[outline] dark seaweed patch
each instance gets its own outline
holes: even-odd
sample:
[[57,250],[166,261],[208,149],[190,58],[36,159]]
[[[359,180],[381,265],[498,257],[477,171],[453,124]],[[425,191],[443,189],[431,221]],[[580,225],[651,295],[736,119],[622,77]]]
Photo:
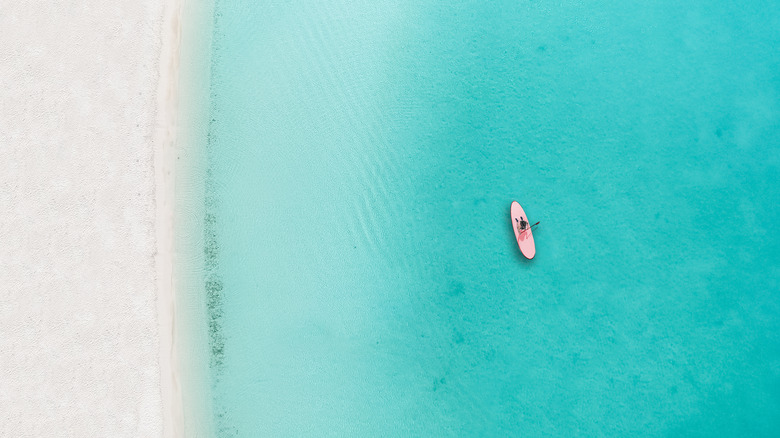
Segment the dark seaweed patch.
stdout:
[[204,234],[205,288],[208,319],[209,346],[211,351],[210,360],[210,365],[215,374],[219,372],[224,364],[225,344],[221,321],[224,315],[223,305],[224,297],[224,284],[219,273],[218,257],[219,249],[216,227],[217,223],[215,214],[216,206],[216,201],[210,186],[214,186],[210,170],[207,172],[206,199],[206,211],[204,225]]

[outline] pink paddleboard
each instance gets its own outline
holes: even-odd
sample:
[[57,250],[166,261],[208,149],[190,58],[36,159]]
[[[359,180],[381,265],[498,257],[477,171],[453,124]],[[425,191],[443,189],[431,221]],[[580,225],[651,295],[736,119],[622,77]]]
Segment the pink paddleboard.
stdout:
[[530,228],[522,231],[519,228],[519,222],[523,217],[527,223],[528,221],[530,226],[530,221],[517,201],[513,201],[511,205],[511,219],[512,225],[516,238],[517,242],[522,253],[526,258],[531,259],[535,256],[535,246],[533,237]]

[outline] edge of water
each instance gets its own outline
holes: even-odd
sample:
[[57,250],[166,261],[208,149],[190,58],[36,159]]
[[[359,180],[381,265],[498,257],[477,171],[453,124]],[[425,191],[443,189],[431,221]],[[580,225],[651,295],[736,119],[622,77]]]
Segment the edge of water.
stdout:
[[166,11],[165,31],[177,35],[169,40],[175,42],[168,52],[172,70],[173,85],[169,91],[173,105],[172,117],[173,133],[167,153],[169,166],[168,187],[172,209],[172,233],[170,258],[171,319],[168,325],[170,344],[173,398],[165,408],[170,420],[166,422],[166,436],[206,437],[214,435],[210,390],[207,305],[203,292],[205,288],[203,239],[204,225],[206,150],[208,127],[209,91],[214,0],[202,2],[189,2],[185,0],[171,0]]

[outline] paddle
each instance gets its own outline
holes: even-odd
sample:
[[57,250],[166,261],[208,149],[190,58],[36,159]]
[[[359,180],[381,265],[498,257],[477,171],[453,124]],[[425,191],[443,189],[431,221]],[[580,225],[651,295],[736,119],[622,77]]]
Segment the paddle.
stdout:
[[521,235],[526,231],[530,230],[534,227],[540,224],[540,221],[537,222],[526,229],[521,231]]
[[538,222],[534,224],[527,228],[528,229],[523,230],[523,232],[531,230],[532,228],[538,225],[539,225],[540,221],[538,221]]

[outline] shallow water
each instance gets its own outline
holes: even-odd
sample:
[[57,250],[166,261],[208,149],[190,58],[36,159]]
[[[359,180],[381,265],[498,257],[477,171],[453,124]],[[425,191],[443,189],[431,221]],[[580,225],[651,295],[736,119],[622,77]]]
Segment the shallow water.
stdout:
[[[780,5],[775,1],[682,5],[678,2],[568,1],[462,2],[458,5],[411,2],[289,2],[216,2],[213,45],[206,212],[206,249],[213,406],[219,436],[774,436],[780,427],[780,240],[777,236],[780,164]],[[510,201],[518,200],[534,223],[537,257],[528,262],[519,254],[509,222]]]

